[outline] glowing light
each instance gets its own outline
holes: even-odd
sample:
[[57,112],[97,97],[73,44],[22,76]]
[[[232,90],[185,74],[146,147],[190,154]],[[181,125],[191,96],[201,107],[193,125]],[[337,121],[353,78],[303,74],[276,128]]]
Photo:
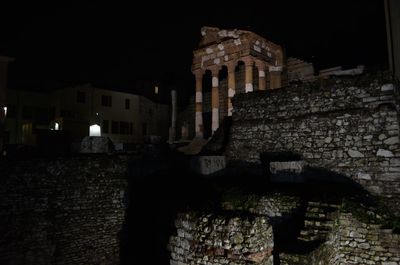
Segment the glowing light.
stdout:
[[60,123],[56,122],[55,121],[54,130],[59,130],[59,124]]
[[7,107],[3,107],[5,117],[6,115],[7,117]]
[[101,136],[101,127],[99,125],[95,124],[93,126],[92,124],[89,128],[89,136]]
[[158,93],[159,89],[158,91],[158,86],[155,86],[155,94],[159,94]]

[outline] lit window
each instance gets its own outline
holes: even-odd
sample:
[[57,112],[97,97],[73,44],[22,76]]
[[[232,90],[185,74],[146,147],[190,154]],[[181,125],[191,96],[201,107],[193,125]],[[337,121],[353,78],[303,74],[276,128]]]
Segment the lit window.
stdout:
[[158,94],[159,90],[158,86],[155,86],[155,94]]

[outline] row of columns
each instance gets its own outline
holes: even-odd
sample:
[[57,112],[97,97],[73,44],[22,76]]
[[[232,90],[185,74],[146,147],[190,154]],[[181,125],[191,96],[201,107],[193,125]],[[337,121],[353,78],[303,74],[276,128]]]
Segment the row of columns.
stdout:
[[[253,84],[253,68],[254,62],[258,69],[259,85],[259,90],[266,90],[265,70],[266,64],[260,60],[255,60],[251,57],[246,57],[241,59],[245,65],[245,91],[246,93],[254,91]],[[202,89],[203,77],[205,70],[203,69],[198,69],[193,72],[196,79],[196,91],[195,102],[196,106],[195,123],[195,129],[196,137],[203,137],[203,119],[202,115],[203,111],[203,96]],[[220,66],[213,66],[208,70],[211,70],[212,78],[211,106],[212,108],[212,134],[219,128],[219,76]],[[235,94],[236,90],[235,75],[235,70],[237,63],[236,61],[231,61],[226,64],[228,75],[228,96],[227,100],[228,110],[228,116],[232,116],[232,102],[231,100]],[[280,71],[270,72],[271,76],[271,88],[275,88],[280,87]]]

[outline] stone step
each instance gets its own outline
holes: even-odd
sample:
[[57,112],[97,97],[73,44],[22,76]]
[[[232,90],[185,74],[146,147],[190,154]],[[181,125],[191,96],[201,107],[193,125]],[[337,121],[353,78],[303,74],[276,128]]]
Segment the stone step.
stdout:
[[308,259],[308,255],[301,254],[295,253],[280,253],[279,256],[280,264],[283,265],[308,265],[309,263]]
[[298,239],[308,242],[318,240],[325,239],[334,226],[334,216],[337,211],[340,207],[338,204],[326,203],[315,201],[309,201],[308,206],[306,210],[304,222],[304,226],[300,232]]

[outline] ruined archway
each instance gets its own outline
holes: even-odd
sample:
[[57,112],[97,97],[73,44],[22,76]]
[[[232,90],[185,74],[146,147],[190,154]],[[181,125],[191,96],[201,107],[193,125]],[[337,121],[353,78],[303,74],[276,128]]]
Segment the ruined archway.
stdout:
[[[213,91],[211,101],[214,102],[212,107],[215,114],[212,115],[213,133],[218,128],[222,121],[220,118],[220,107],[227,105],[227,113],[230,117],[232,113],[232,105],[231,100],[237,92],[241,92],[242,87],[238,82],[235,69],[240,61],[244,62],[243,88],[245,93],[252,92],[256,90],[264,90],[267,88],[277,88],[281,87],[281,75],[283,64],[282,48],[279,46],[252,32],[243,30],[221,30],[217,28],[209,27],[203,27],[201,30],[202,38],[199,44],[199,49],[195,50],[193,59],[192,70],[196,78],[196,105],[195,128],[197,137],[202,137],[203,133],[202,128],[203,124],[202,115],[203,110],[201,104],[203,99],[202,82],[202,75],[205,70],[211,70],[213,82]],[[219,71],[222,67],[226,67],[228,73],[226,86],[222,87],[219,84]],[[227,96],[226,100],[223,100],[223,105],[218,105],[220,93],[219,90],[224,90],[223,94]],[[266,71],[271,73],[269,80],[270,84],[266,84]],[[238,83],[239,87],[235,87]]]

